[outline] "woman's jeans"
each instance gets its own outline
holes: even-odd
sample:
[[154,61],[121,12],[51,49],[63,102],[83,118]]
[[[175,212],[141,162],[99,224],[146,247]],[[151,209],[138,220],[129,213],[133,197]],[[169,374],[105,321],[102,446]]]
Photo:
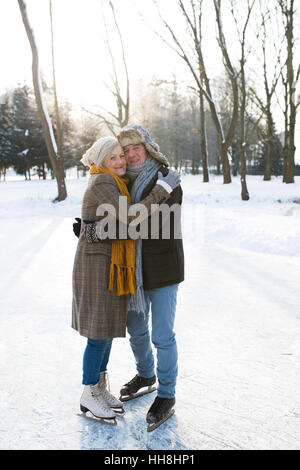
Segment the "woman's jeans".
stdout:
[[96,340],[88,339],[86,347],[83,358],[83,378],[82,383],[85,385],[96,385],[99,381],[100,373],[106,370],[110,354],[112,343],[112,339]]
[[129,311],[129,321],[128,332],[130,336],[130,344],[135,357],[138,375],[142,377],[151,377],[155,374],[154,363],[154,359],[152,350],[149,329],[149,312],[151,303],[152,319],[152,340],[157,352],[158,397],[171,398],[175,396],[175,389],[178,370],[178,359],[177,348],[174,330],[174,323],[176,307],[178,284],[169,286],[145,291],[146,309],[146,314]]

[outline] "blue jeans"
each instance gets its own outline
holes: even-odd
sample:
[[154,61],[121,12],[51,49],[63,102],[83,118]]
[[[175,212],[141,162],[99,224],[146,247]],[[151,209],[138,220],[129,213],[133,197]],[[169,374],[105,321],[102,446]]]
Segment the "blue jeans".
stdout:
[[83,358],[83,375],[82,384],[87,385],[96,385],[99,381],[100,373],[106,370],[110,354],[112,343],[112,339],[96,340],[88,339]]
[[178,284],[145,291],[146,309],[145,315],[139,312],[129,311],[129,321],[128,332],[130,336],[130,344],[135,357],[138,375],[142,377],[151,377],[155,374],[154,363],[154,359],[152,350],[149,329],[149,312],[151,303],[152,321],[152,342],[156,349],[157,359],[158,397],[171,398],[175,396],[175,389],[178,370],[178,359],[177,348],[174,329],[174,324],[177,298]]

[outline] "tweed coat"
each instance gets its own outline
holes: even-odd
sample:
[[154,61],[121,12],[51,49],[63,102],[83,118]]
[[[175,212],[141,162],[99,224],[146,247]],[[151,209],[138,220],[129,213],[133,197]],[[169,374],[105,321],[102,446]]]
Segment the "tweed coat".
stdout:
[[[119,214],[119,190],[112,176],[105,174],[93,175],[83,197],[82,210],[82,225],[74,261],[73,274],[72,326],[76,330],[83,336],[96,340],[126,336],[128,295],[117,296],[115,286],[113,293],[108,289],[112,240],[98,240],[92,243],[90,237],[85,237],[85,223],[98,221],[102,218],[96,215],[96,210],[100,204],[107,203],[114,206],[117,219]],[[149,214],[151,210],[151,204],[158,204],[169,198],[169,194],[161,185],[156,185],[151,192],[141,203],[145,205]],[[134,217],[128,217],[128,224],[132,221]],[[116,273],[113,279],[116,285]]]

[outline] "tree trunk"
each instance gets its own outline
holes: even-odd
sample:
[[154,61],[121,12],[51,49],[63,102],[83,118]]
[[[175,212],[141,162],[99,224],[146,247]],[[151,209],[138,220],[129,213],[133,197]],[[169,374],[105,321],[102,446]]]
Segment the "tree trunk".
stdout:
[[57,182],[58,191],[58,195],[54,201],[63,201],[67,196],[63,167],[59,157],[51,123],[43,96],[39,70],[39,61],[37,48],[32,28],[31,28],[28,20],[25,1],[21,0],[18,0],[19,6],[21,12],[22,18],[28,38],[31,47],[32,55],[32,66],[33,82],[37,106],[40,117],[46,145],[48,153]]
[[247,201],[250,197],[247,189],[246,178],[246,140],[245,123],[246,101],[246,86],[245,71],[244,64],[245,66],[244,42],[244,38],[241,45],[242,46],[241,67],[241,93],[240,116],[240,127],[239,146],[240,168],[241,194],[242,200]]
[[265,181],[269,181],[271,180],[272,160],[272,145],[270,140],[269,137],[268,137],[266,149],[265,161],[264,170],[264,176],[263,180]]
[[248,201],[250,198],[249,193],[247,188],[246,177],[246,147],[243,141],[240,147],[239,151],[240,155],[240,171],[241,191],[241,199],[244,201]]
[[284,184],[286,182],[287,174],[287,170],[288,150],[288,101],[287,84],[285,81],[284,85],[285,91],[285,98],[284,119],[284,123],[285,127],[284,134],[283,158],[283,180]]
[[231,183],[231,179],[230,166],[228,158],[228,147],[225,143],[221,142],[220,144],[219,142],[219,149],[222,167],[223,179],[223,184],[227,184]]
[[203,182],[209,182],[208,164],[207,163],[208,159],[207,144],[206,123],[204,105],[204,100],[203,95],[204,94],[200,93],[200,135],[201,143],[200,141],[201,153],[202,162],[203,176]]
[[266,181],[271,181],[272,163],[273,139],[273,134],[272,119],[270,113],[270,105],[268,102],[267,107],[267,139],[266,152],[265,163],[264,172],[264,176],[263,180]]
[[58,154],[59,158],[58,161],[60,172],[64,174],[65,172],[63,155],[62,144],[61,125],[59,111],[57,95],[56,80],[55,66],[54,51],[53,25],[52,6],[52,1],[50,0],[50,12],[51,34],[51,44],[52,66],[53,80],[54,102],[55,112],[56,130],[58,150]]
[[221,169],[220,156],[218,153],[216,156],[216,173],[217,175],[221,175]]
[[[290,2],[280,0],[279,2],[285,22],[285,34],[287,50],[286,71],[286,80],[284,80],[285,92],[285,110],[284,114],[285,118],[285,150],[284,154],[285,160],[285,167],[286,171],[284,175],[284,182],[288,184],[294,182],[295,152],[295,130],[297,106],[295,102],[296,83],[299,77],[299,73],[300,67],[295,69],[294,66],[294,58],[293,60],[295,42],[294,33],[294,16],[295,12],[294,7],[294,0],[290,0]],[[296,73],[295,70],[299,70]]]
[[295,151],[295,147],[288,147],[287,149],[286,174],[285,183],[290,184],[290,183],[294,183],[294,173],[295,161],[294,157]]
[[236,142],[232,142],[231,147],[231,158],[232,162],[231,167],[232,176],[236,177],[238,175],[239,167],[239,150],[238,150]]

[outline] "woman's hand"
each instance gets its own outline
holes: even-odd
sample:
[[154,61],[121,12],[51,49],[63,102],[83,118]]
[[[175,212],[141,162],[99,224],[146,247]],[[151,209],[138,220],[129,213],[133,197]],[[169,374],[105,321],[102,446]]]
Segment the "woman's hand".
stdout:
[[74,223],[73,224],[73,231],[76,236],[79,237],[81,229],[81,218],[76,218],[74,219],[78,222]]

